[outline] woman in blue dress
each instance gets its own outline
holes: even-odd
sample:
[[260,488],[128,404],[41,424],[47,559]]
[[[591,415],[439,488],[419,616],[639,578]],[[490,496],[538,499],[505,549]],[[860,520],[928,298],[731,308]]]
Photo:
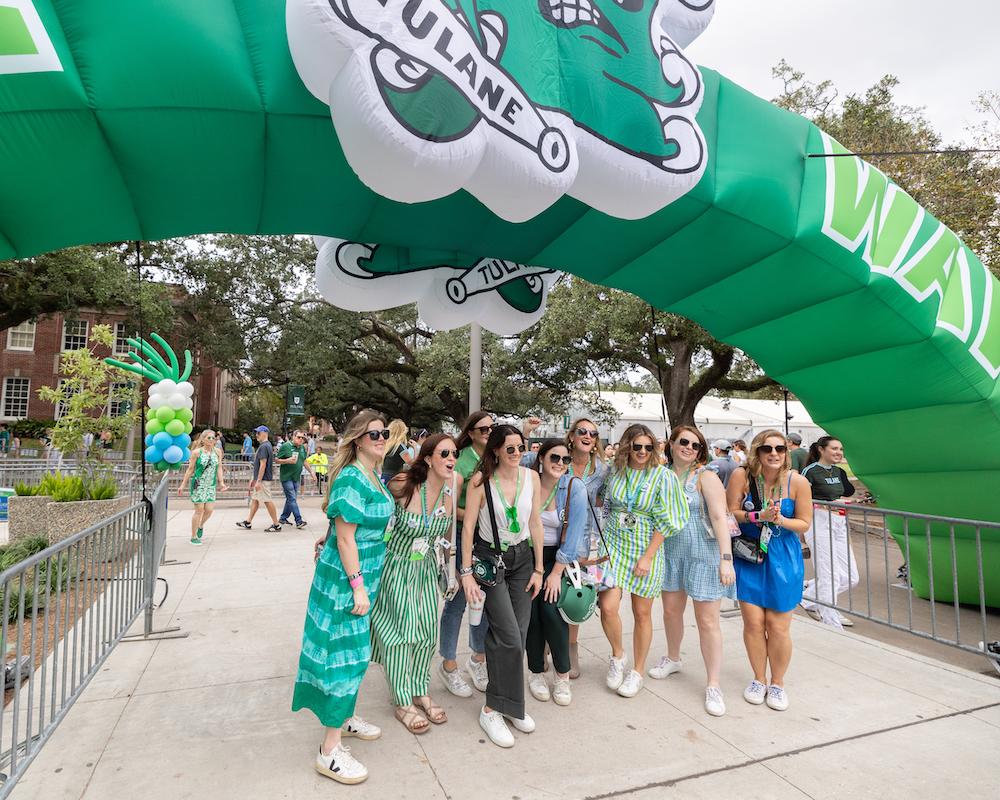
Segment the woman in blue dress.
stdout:
[[[812,498],[810,482],[792,470],[788,443],[784,435],[776,430],[766,430],[756,436],[751,444],[747,465],[733,471],[727,490],[727,504],[740,526],[743,535],[757,541],[766,554],[761,565],[735,558],[737,593],[744,625],[744,641],[754,676],[744,693],[744,700],[756,706],[765,702],[770,708],[781,711],[787,709],[789,701],[784,689],[784,678],[791,656],[790,625],[793,611],[802,599],[804,571],[802,548],[803,538],[811,524]],[[770,682],[766,679],[770,667]]]

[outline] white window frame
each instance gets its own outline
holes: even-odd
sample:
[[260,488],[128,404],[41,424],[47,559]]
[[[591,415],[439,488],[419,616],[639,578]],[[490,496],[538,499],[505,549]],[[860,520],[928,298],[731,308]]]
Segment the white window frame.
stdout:
[[[76,319],[74,320],[64,320],[63,326],[61,348],[61,352],[69,352],[73,350],[84,349],[87,347],[87,343],[89,339],[89,321]],[[83,344],[79,347],[71,348],[67,347],[67,337],[72,334],[67,333],[69,324],[83,325],[83,334],[75,333],[71,335],[76,338],[82,336],[83,340]]]
[[115,392],[119,390],[128,389],[129,381],[121,381],[112,383],[109,388],[108,415],[113,418],[123,416],[125,412],[121,407],[127,400],[118,399],[114,398]]
[[[11,420],[22,419],[27,418],[30,405],[31,391],[31,382],[30,377],[18,376],[5,376],[3,380],[2,389],[2,396],[0,396],[0,418]],[[24,402],[24,414],[21,416],[7,414],[8,391],[9,381],[22,381],[26,382],[26,388]]]
[[[7,350],[26,352],[33,352],[36,334],[36,322],[23,322],[16,326],[9,328],[7,332]],[[13,336],[20,334],[26,335],[30,332],[31,339],[31,346],[18,346],[13,344]]]
[[130,352],[134,352],[134,348],[125,341],[133,336],[127,332],[126,322],[116,322],[114,329],[115,338],[114,341],[113,353],[117,356],[125,355]]
[[[54,412],[54,419],[58,420],[64,415],[63,400],[56,401]],[[57,385],[57,389],[61,391],[65,380],[60,378]]]

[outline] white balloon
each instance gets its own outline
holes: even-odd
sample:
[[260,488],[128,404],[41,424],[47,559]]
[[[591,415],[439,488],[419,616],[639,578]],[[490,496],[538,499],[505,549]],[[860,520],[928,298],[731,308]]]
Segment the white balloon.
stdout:
[[166,399],[163,395],[151,393],[148,401],[148,405],[152,408],[157,409],[162,406],[166,405]]
[[183,403],[182,408],[193,409],[193,398],[185,398]]
[[171,379],[163,379],[156,384],[159,388],[158,393],[168,396],[177,390],[177,384]]
[[167,405],[173,409],[178,409],[184,407],[184,404],[187,399],[181,393],[174,391],[167,399]]
[[178,392],[187,397],[193,396],[194,388],[192,384],[188,381],[184,381],[177,384],[176,387]]

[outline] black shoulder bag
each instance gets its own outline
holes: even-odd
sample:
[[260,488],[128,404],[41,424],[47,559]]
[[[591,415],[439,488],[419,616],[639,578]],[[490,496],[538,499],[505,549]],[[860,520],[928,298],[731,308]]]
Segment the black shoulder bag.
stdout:
[[[472,573],[477,582],[484,587],[495,587],[503,575],[505,567],[502,557],[502,549],[496,519],[491,485],[484,479],[483,484],[493,535],[493,545],[488,558],[482,558],[474,553],[473,558]],[[479,534],[477,521],[475,536],[478,541]]]
[[[759,565],[763,563],[767,553],[760,548],[759,537],[755,538],[741,532],[740,535],[732,538],[732,553],[734,557],[749,563]],[[749,496],[754,506],[754,510],[761,511],[763,506],[761,498],[757,496],[756,483],[747,470]]]

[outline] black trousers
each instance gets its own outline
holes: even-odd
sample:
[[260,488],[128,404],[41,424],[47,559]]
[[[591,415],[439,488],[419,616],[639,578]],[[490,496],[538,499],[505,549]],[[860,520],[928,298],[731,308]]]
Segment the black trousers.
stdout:
[[[524,650],[531,613],[532,597],[526,589],[534,568],[534,557],[531,542],[525,541],[511,547],[501,555],[506,568],[494,587],[481,587],[485,593],[485,615],[490,627],[485,642],[486,660],[489,680],[486,695],[486,705],[512,718],[523,719],[525,714],[524,695]],[[494,553],[487,544],[477,537],[474,553],[482,558],[490,558]]]
[[[561,674],[568,673],[570,669],[569,646],[569,626],[558,611],[556,604],[545,601],[543,592],[539,592],[532,602],[530,621],[526,644],[527,657],[529,670],[533,673],[540,673],[544,671],[544,648],[548,643],[555,671]],[[547,579],[555,564],[559,545],[545,546],[542,554],[545,573],[543,581]]]

